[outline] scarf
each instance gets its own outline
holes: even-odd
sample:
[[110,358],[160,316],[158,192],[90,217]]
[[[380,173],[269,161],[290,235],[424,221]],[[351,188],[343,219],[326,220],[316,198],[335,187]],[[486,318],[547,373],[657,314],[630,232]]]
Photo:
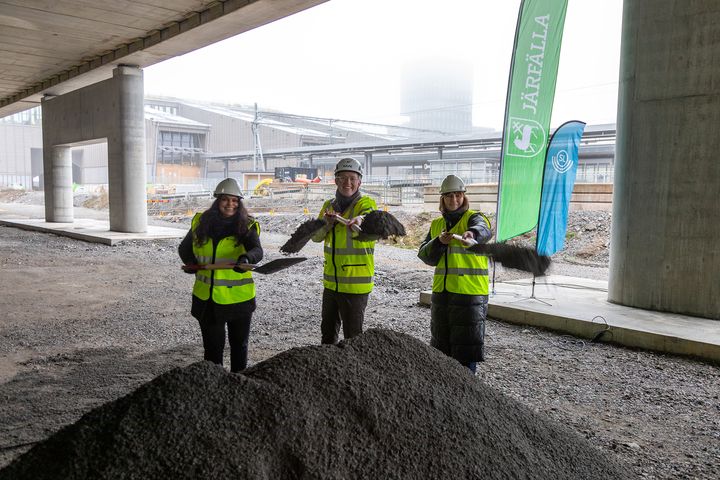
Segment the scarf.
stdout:
[[331,203],[331,204],[336,212],[343,213],[353,202],[355,200],[361,196],[359,188],[352,196],[348,197],[341,195],[337,190],[335,198]]
[[237,214],[230,217],[223,217],[219,213],[210,226],[209,235],[213,240],[216,245],[222,238],[229,237],[233,237],[237,234],[238,228],[237,229],[238,218]]
[[450,212],[444,212],[443,217],[446,223],[446,231],[450,231],[459,221],[462,217],[464,213],[468,210],[468,207],[461,207],[454,211]]

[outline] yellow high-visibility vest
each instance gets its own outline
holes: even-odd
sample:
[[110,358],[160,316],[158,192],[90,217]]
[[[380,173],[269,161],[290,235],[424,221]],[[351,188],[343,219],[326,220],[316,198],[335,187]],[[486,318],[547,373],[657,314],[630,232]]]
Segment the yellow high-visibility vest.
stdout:
[[[250,271],[239,273],[231,269],[224,269],[220,270],[199,270],[196,274],[193,290],[193,294],[202,300],[212,299],[216,304],[232,304],[239,303],[253,299],[256,293],[253,279]],[[205,244],[198,246],[193,241],[193,252],[199,264],[222,263],[235,263],[240,256],[247,252],[243,244],[235,245],[236,240],[234,236],[221,239],[216,248],[213,241],[210,237]],[[255,228],[259,236],[260,230],[259,224],[253,219],[249,219],[248,228]],[[201,214],[196,214],[192,221],[193,236],[198,225]]]
[[[375,241],[368,241],[362,242],[353,238],[351,230],[345,225],[338,222],[326,235],[324,245],[324,260],[323,283],[324,287],[342,293],[362,294],[371,292],[373,288],[374,266],[374,249]],[[366,196],[361,196],[342,213],[343,218],[349,219],[369,213],[377,208],[374,200]],[[326,209],[330,208],[331,201],[327,200],[320,211],[319,219],[323,216]]]
[[[488,266],[488,260],[487,256],[471,252],[458,240],[453,239],[435,268],[432,291],[439,293],[444,291],[461,294],[472,295],[488,295],[489,291]],[[458,222],[449,232],[461,235],[468,230],[468,220],[476,211],[467,210]],[[440,217],[432,221],[430,231],[431,237],[438,237],[445,229],[446,225],[444,217]],[[487,220],[483,217],[486,223],[490,226]]]

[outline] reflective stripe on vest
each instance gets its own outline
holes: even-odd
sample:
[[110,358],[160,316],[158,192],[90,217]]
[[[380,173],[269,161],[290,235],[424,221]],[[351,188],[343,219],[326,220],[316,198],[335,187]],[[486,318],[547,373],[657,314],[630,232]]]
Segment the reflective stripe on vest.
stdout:
[[[439,293],[445,291],[461,294],[474,295],[485,295],[489,294],[488,260],[486,256],[469,251],[460,241],[453,239],[449,245],[447,251],[442,256],[434,271],[432,291]],[[468,230],[468,222],[470,217],[477,212],[468,209],[458,222],[449,232],[461,235]],[[439,217],[431,222],[431,237],[438,237],[445,229],[446,225],[444,217]]]
[[[375,241],[362,242],[355,240],[346,226],[338,222],[325,238],[324,249],[324,260],[323,283],[324,287],[338,292],[360,294],[372,292],[373,287],[374,265],[374,249]],[[361,196],[342,213],[343,218],[350,219],[377,209],[375,200],[365,196]],[[319,218],[323,215],[326,209],[330,208],[331,203],[328,199],[322,207]]]
[[[250,271],[239,273],[231,269],[223,269],[221,270],[199,270],[196,274],[193,290],[193,294],[202,300],[207,300],[212,296],[212,300],[218,304],[233,304],[247,301],[255,297],[255,285]],[[246,253],[244,245],[235,245],[236,237],[225,237],[215,246],[213,240],[209,238],[206,243],[198,247],[193,241],[193,252],[199,264],[218,263],[235,263],[240,256]],[[196,214],[192,221],[192,227],[193,235],[199,223],[200,214]],[[259,232],[259,225],[252,218],[249,222],[249,228],[254,228]]]

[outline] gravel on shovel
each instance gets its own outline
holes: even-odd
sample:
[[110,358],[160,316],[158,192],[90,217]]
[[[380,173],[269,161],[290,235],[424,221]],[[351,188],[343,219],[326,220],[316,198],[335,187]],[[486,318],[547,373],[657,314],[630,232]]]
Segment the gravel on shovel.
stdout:
[[287,254],[299,252],[307,243],[317,231],[326,225],[326,221],[322,219],[312,219],[306,221],[299,225],[285,244],[280,247],[280,252]]
[[378,238],[386,239],[392,236],[405,236],[406,232],[405,227],[390,213],[380,210],[374,210],[366,215],[363,220],[361,226],[362,230],[357,237],[360,241],[367,240],[374,240]]

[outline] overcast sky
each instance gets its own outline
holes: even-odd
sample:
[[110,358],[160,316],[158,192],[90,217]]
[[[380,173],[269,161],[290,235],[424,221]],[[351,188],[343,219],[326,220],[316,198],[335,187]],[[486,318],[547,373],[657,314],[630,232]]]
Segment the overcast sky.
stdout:
[[[145,93],[185,98],[247,104],[258,103],[259,108],[273,108],[296,114],[397,124],[401,117],[400,87],[402,66],[406,61],[443,56],[472,64],[474,69],[473,125],[501,129],[515,29],[520,0],[331,0],[326,3],[197,51],[145,69]],[[558,77],[552,127],[574,118],[591,124],[614,123],[616,116],[622,0],[569,0]]]

